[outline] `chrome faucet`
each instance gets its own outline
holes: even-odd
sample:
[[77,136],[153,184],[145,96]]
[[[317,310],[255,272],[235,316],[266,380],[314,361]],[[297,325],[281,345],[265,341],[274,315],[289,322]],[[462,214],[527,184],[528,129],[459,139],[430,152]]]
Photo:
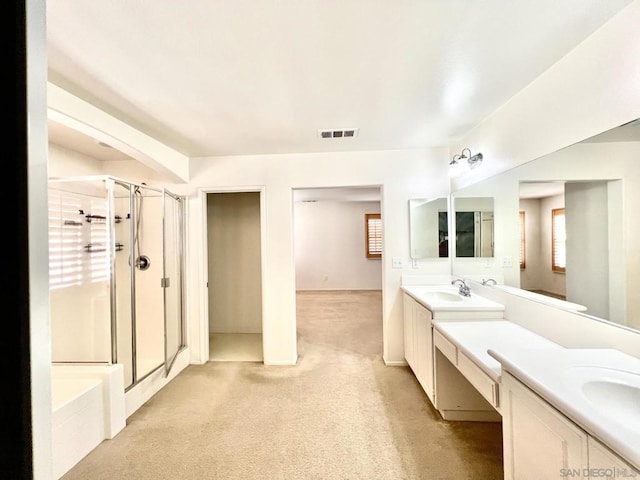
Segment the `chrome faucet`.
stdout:
[[460,295],[468,297],[471,295],[470,289],[469,287],[463,279],[457,279],[453,281],[452,280],[451,284],[454,285],[459,282],[460,282],[459,293]]
[[488,279],[483,279],[482,281],[482,285],[496,285],[497,283],[495,279],[490,278]]

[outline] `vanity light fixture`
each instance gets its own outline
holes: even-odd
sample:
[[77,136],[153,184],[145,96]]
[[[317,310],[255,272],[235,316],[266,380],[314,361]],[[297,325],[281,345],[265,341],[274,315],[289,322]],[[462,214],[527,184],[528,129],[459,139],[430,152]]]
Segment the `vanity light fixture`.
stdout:
[[474,156],[469,148],[464,148],[460,154],[455,154],[449,164],[451,176],[457,176],[471,169],[474,169],[482,163],[483,157],[482,153],[477,153]]

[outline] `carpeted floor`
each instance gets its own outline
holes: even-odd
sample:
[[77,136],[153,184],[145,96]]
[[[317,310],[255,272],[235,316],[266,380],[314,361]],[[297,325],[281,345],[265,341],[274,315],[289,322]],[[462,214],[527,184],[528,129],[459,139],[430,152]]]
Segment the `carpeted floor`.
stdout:
[[128,426],[113,439],[105,441],[64,476],[65,480],[131,479],[330,480],[472,479],[477,480],[502,479],[502,439],[500,423],[444,422],[432,407],[408,367],[386,367],[382,360],[381,292],[304,292],[297,295],[299,365],[287,367],[271,367],[249,362],[212,362],[201,366],[191,365],[128,419]]

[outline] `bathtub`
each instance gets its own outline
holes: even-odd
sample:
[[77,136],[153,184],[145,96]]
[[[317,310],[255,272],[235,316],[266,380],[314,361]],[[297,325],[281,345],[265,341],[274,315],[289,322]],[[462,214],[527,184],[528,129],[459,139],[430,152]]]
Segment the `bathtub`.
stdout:
[[123,370],[121,365],[88,366],[82,365],[53,365],[51,386],[52,394],[52,442],[53,476],[57,480],[62,476],[103,441],[113,437],[126,425],[125,412]]

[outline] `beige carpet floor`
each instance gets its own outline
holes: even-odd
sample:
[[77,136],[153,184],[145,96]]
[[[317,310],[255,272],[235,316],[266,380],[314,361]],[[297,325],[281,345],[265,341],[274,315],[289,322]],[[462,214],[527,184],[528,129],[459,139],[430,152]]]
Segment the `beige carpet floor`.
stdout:
[[262,334],[258,333],[213,333],[209,335],[209,361],[240,361],[263,362]]
[[133,479],[328,480],[474,479],[479,480],[502,479],[501,425],[497,423],[444,422],[433,408],[408,367],[386,367],[382,360],[381,292],[303,292],[297,297],[299,362],[297,366],[274,367],[248,362],[215,362],[187,368],[128,419],[127,427],[112,440],[106,440],[64,476],[65,480]]

